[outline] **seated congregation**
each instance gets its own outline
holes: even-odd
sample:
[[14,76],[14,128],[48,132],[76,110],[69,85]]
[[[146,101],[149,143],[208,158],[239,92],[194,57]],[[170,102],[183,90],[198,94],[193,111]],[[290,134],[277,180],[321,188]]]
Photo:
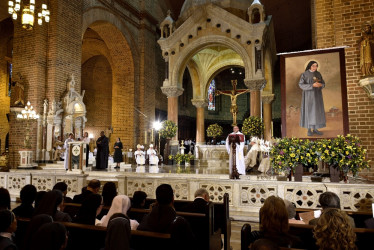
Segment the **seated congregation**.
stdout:
[[[349,212],[350,216],[345,212],[341,210],[340,199],[335,193],[329,192],[320,194],[319,201],[322,210],[320,214],[316,211],[305,209],[296,209],[294,204],[286,200],[273,196],[268,197],[260,210],[260,226],[258,231],[251,231],[251,225],[247,223],[243,225],[241,232],[241,249],[285,249],[289,248],[296,249],[371,249],[371,242],[374,235],[374,228],[370,225],[373,219],[371,214]],[[356,225],[366,225],[366,228],[356,228]]]
[[[146,199],[148,194],[137,190],[131,200],[127,195],[118,195],[116,187],[113,182],[106,183],[103,188],[102,195],[98,194],[101,185],[99,180],[91,180],[86,188],[82,189],[82,193],[71,199],[66,196],[68,186],[64,182],[57,183],[51,191],[37,191],[34,185],[27,185],[23,187],[20,193],[21,204],[10,211],[10,196],[8,190],[0,187],[0,250],[7,249],[127,249],[221,249],[223,245],[221,238],[221,232],[226,233],[225,240],[229,230],[220,227],[222,223],[213,220],[214,216],[213,203],[209,201],[209,194],[205,189],[196,190],[196,200],[177,204],[178,210],[174,206],[174,194],[172,188],[169,184],[163,184],[156,188],[156,200]],[[218,203],[216,213],[222,209]],[[217,214],[217,218],[224,218]],[[228,196],[226,196],[227,202],[228,209]],[[226,247],[229,244],[225,241]]]

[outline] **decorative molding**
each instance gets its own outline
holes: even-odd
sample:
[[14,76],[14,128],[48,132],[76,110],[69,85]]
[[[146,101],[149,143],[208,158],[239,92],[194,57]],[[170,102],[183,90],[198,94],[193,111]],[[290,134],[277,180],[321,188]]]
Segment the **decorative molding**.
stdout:
[[203,108],[207,106],[208,105],[206,100],[204,99],[191,99],[192,104],[197,108]]
[[183,93],[184,89],[180,87],[176,86],[165,86],[161,87],[161,89],[163,93],[164,94],[168,97],[177,97],[181,95]]
[[245,79],[244,82],[247,87],[250,91],[259,91],[263,89],[265,87],[266,83],[266,79],[262,78],[258,79]]
[[269,94],[271,95],[262,95],[262,99],[263,103],[267,104],[271,104],[275,99],[275,95],[273,94]]
[[369,98],[374,99],[374,77],[372,76],[370,77],[366,77],[360,80],[359,82],[359,86],[363,88],[367,94]]

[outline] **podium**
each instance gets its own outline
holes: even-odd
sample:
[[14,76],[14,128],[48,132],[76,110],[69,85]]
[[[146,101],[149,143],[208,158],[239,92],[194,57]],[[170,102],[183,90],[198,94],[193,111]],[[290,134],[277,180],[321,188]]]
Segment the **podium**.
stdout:
[[86,155],[87,146],[86,148],[87,143],[79,141],[75,141],[77,142],[69,142],[68,145],[69,146],[68,151],[69,155],[68,156],[69,163],[68,161],[68,172],[66,173],[82,173],[87,170],[86,169],[86,161],[89,159],[86,159]]

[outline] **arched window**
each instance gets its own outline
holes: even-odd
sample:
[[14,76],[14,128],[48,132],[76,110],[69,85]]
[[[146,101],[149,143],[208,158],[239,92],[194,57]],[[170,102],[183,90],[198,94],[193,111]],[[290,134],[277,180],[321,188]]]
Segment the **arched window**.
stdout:
[[213,79],[210,84],[209,86],[208,93],[208,110],[215,111],[216,106],[215,93],[216,88],[215,84],[215,80]]
[[259,11],[260,10],[256,8],[254,9],[253,10],[251,18],[251,23],[254,24],[259,23],[261,20],[261,16]]

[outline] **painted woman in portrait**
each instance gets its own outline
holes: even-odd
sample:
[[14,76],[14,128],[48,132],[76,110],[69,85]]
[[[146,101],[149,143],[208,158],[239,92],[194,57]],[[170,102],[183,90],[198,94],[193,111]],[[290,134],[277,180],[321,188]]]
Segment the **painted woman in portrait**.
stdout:
[[325,87],[325,83],[320,72],[317,71],[318,65],[317,61],[310,61],[307,66],[304,73],[302,74],[299,82],[299,86],[302,90],[302,97],[300,119],[300,127],[308,128],[307,136],[319,135],[323,135],[323,132],[319,131],[318,129],[326,127],[326,122],[324,105],[322,93],[322,89]]

